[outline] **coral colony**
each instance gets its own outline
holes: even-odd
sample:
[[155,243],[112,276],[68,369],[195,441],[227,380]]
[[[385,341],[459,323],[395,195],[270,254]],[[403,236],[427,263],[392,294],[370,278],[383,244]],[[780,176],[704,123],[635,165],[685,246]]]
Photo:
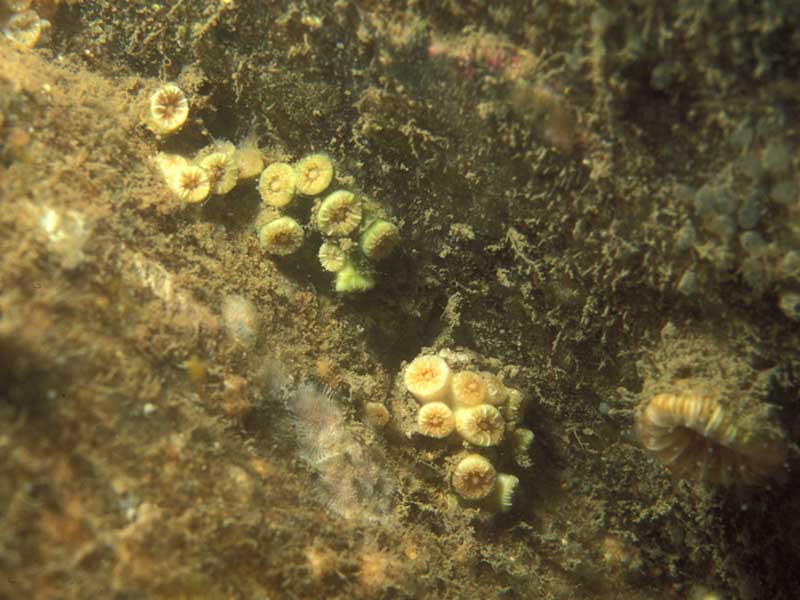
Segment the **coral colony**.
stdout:
[[[306,229],[316,230],[323,239],[318,254],[320,264],[324,270],[335,274],[334,289],[340,293],[365,292],[375,286],[374,264],[388,257],[400,242],[399,227],[390,221],[380,205],[351,190],[337,189],[322,197],[335,178],[335,168],[331,157],[324,153],[312,153],[293,164],[276,162],[264,167],[263,158],[254,138],[248,138],[238,148],[229,142],[217,141],[199,151],[193,160],[177,154],[158,153],[152,161],[168,187],[180,202],[188,204],[202,203],[212,195],[226,195],[241,181],[258,177],[257,188],[264,205],[255,222],[258,239],[265,252],[273,256],[286,256],[296,253],[307,240]],[[190,105],[185,95],[177,85],[168,83],[150,93],[142,120],[152,132],[159,136],[165,136],[179,131],[188,118]],[[310,222],[304,225],[294,216],[284,214],[298,196],[313,197]]]

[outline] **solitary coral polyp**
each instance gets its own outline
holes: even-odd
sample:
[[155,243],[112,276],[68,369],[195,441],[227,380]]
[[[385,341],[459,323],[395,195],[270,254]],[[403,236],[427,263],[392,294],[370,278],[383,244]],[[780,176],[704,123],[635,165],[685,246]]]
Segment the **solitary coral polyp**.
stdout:
[[222,152],[212,152],[199,161],[200,166],[206,170],[208,174],[212,193],[218,194],[225,194],[231,190],[236,184],[238,180],[238,169],[232,157]]
[[171,154],[159,152],[152,160],[158,170],[169,187],[173,190],[177,176],[184,167],[188,166],[189,162],[185,157],[177,154]]
[[501,406],[505,404],[509,396],[509,391],[503,384],[498,377],[490,373],[481,373],[481,376],[486,380],[487,389],[486,402],[495,406]]
[[452,479],[453,488],[462,497],[469,500],[479,500],[488,496],[495,488],[497,475],[495,469],[489,460],[479,454],[470,454],[460,461],[453,472]]
[[452,410],[445,404],[441,402],[432,402],[424,405],[420,408],[417,418],[417,424],[419,432],[423,435],[439,439],[445,438],[453,432],[455,427],[455,422]]
[[725,485],[737,483],[751,484],[762,481],[784,463],[786,447],[781,431],[765,418],[734,420],[715,399],[690,393],[678,394],[662,393],[651,398],[636,419],[636,430],[643,447],[671,469],[676,476],[682,478],[704,480]]
[[171,133],[179,129],[185,122],[189,113],[189,105],[185,95],[179,87],[174,84],[165,84],[153,92],[149,97],[148,110],[146,121],[149,128],[156,134],[163,135]]
[[451,387],[452,373],[448,365],[442,358],[432,355],[421,355],[414,359],[406,368],[404,374],[404,382],[408,390],[421,404],[444,401],[449,398]]
[[326,271],[333,272],[338,272],[347,264],[347,254],[340,245],[335,242],[327,241],[320,246],[318,253],[318,257],[321,265]]
[[374,287],[375,283],[374,278],[370,271],[348,259],[342,267],[336,272],[335,287],[335,291],[339,293],[356,293],[368,291]]
[[25,10],[14,15],[9,19],[4,30],[5,37],[22,46],[33,49],[40,40],[42,36],[48,29],[50,24],[47,20],[40,19],[36,11],[30,10]]
[[333,164],[330,158],[325,153],[318,153],[307,156],[302,159],[294,166],[297,173],[297,192],[304,195],[315,195],[324,191],[328,186],[332,179],[334,171]]

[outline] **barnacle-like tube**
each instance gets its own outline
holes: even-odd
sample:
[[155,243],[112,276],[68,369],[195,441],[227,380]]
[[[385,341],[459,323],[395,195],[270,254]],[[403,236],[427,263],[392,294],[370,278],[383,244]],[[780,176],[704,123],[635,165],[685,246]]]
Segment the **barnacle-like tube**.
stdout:
[[669,468],[677,478],[700,480],[723,485],[759,483],[775,472],[785,461],[786,445],[781,430],[764,415],[734,419],[718,401],[712,398],[691,393],[674,394],[662,393],[650,398],[636,418],[636,432],[643,447]]

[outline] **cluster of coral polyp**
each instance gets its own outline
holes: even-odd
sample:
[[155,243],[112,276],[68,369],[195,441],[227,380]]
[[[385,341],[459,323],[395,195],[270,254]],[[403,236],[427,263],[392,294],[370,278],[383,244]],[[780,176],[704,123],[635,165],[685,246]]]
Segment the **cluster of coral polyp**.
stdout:
[[260,174],[259,191],[265,205],[256,222],[260,243],[267,252],[274,255],[289,255],[300,249],[304,241],[304,225],[284,212],[288,209],[297,209],[294,200],[297,196],[314,197],[308,228],[316,229],[323,240],[318,252],[319,263],[324,270],[335,274],[335,290],[340,293],[365,292],[374,286],[374,263],[388,257],[400,241],[399,227],[387,219],[381,206],[358,193],[344,189],[337,189],[322,197],[334,178],[335,171],[333,162],[327,154],[317,153],[305,157],[293,165],[279,162],[270,165]]
[[525,399],[520,391],[505,384],[502,368],[470,351],[453,351],[445,349],[435,354],[424,352],[407,364],[403,371],[393,411],[400,430],[411,439],[431,438],[446,451],[451,450],[448,474],[453,490],[464,500],[487,510],[505,512],[511,509],[519,480],[514,474],[498,472],[497,467],[527,468],[531,466],[530,449],[534,436],[532,431],[519,426],[524,410]]
[[[304,244],[307,230],[316,228],[323,240],[318,252],[319,263],[324,270],[335,274],[335,290],[340,293],[366,292],[375,286],[375,264],[389,256],[400,242],[400,231],[397,225],[390,221],[380,205],[353,191],[338,188],[322,197],[336,176],[332,159],[326,153],[315,153],[305,156],[295,163],[274,162],[264,168],[264,158],[253,137],[248,137],[238,148],[228,141],[217,140],[199,151],[193,158],[160,152],[153,159],[153,164],[173,194],[181,203],[196,204],[204,202],[212,195],[226,195],[241,181],[258,178],[258,191],[264,205],[256,219],[255,226],[261,247],[271,256],[286,256],[296,253]],[[168,83],[151,92],[143,109],[143,123],[160,138],[175,133],[187,122],[190,104],[183,91],[176,84]],[[296,199],[299,195],[313,199],[310,222],[306,224],[299,221]]]

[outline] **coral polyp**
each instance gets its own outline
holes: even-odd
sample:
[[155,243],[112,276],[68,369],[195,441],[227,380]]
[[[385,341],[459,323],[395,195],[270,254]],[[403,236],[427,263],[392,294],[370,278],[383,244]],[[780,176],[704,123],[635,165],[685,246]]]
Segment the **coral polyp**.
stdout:
[[148,126],[155,134],[164,135],[177,131],[187,120],[189,112],[189,103],[182,90],[176,84],[166,84],[156,90],[150,95],[146,120]]
[[391,254],[400,241],[400,235],[398,227],[394,224],[384,220],[380,219],[372,223],[362,234],[360,240],[360,248],[364,255],[369,259],[375,261],[381,260]]
[[404,383],[411,394],[422,404],[446,400],[450,394],[452,373],[446,362],[439,357],[431,355],[421,355],[416,358],[406,367],[404,375]]
[[265,224],[259,228],[258,234],[261,245],[270,254],[282,256],[291,254],[295,252],[301,247],[304,237],[303,230],[299,223],[290,217],[284,216],[276,219]]
[[455,427],[455,422],[453,413],[449,406],[441,402],[432,402],[422,406],[419,411],[417,417],[417,425],[420,433],[426,436],[441,439],[446,437],[454,431]]
[[208,197],[211,187],[210,181],[207,172],[201,167],[194,165],[187,165],[176,171],[174,177],[171,181],[171,188],[181,201],[192,203],[200,203]]
[[505,431],[505,421],[497,408],[487,404],[456,410],[455,417],[456,429],[462,438],[475,445],[485,447],[498,445],[503,439]]
[[674,394],[663,393],[650,398],[636,419],[636,432],[643,447],[668,467],[676,477],[717,483],[722,485],[759,483],[777,470],[785,461],[786,445],[780,430],[763,415],[734,419],[716,399],[691,393]]
[[479,500],[488,496],[495,488],[497,473],[491,462],[486,458],[477,454],[470,454],[463,458],[456,466],[452,476],[452,485],[456,492],[462,497],[468,500]]
[[199,160],[199,164],[208,174],[211,189],[211,193],[223,195],[230,191],[236,184],[238,180],[238,168],[231,156],[222,152],[213,152]]
[[264,203],[272,207],[282,208],[288,205],[294,197],[297,180],[297,176],[295,171],[291,165],[284,163],[273,163],[262,172],[260,177],[258,186],[259,192]]
[[361,222],[362,214],[361,202],[355,194],[346,190],[337,190],[328,195],[319,206],[316,217],[317,227],[323,235],[331,237],[345,236],[355,230]]
[[297,190],[300,194],[307,195],[315,195],[325,191],[333,178],[334,170],[333,163],[328,155],[323,153],[318,153],[307,156],[298,161],[294,167],[297,174]]
[[486,380],[478,373],[471,371],[462,371],[453,377],[452,387],[453,405],[459,407],[470,407],[479,405],[485,403],[487,399],[488,388]]

